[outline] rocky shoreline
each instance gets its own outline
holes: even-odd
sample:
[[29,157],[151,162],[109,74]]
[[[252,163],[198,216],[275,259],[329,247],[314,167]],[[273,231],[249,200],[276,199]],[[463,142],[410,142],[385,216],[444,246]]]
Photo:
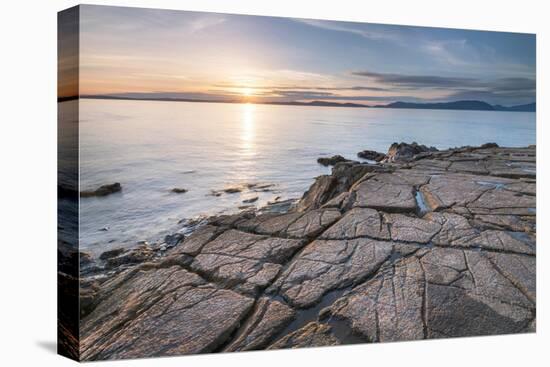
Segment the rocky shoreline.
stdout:
[[283,213],[249,210],[236,214],[208,218],[197,224],[191,235],[173,234],[155,248],[144,243],[136,249],[104,253],[101,259],[91,259],[81,255],[80,304],[80,353],[83,360],[114,359],[229,351],[286,348],[529,332],[535,332],[536,308],[535,266],[536,257],[536,150],[534,146],[523,148],[501,148],[493,144],[440,151],[416,144],[393,144],[385,157],[374,151],[360,152],[380,163],[360,163],[339,158],[321,162],[334,165],[331,175],[320,176],[294,207]]

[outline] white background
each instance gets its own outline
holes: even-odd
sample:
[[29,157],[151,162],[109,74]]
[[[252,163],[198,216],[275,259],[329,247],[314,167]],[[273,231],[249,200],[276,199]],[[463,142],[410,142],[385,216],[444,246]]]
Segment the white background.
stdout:
[[[0,163],[0,366],[70,365],[74,363],[55,354],[56,322],[56,12],[79,3],[75,1],[53,0],[32,1],[13,0],[2,2],[1,16],[0,71]],[[545,243],[548,238],[548,172],[549,149],[541,144],[548,139],[548,123],[550,48],[549,10],[544,8],[545,1],[416,0],[412,1],[362,1],[236,0],[146,0],[116,1],[90,1],[96,4],[150,7],[369,22],[537,33],[537,97],[538,185],[537,192],[538,238],[537,261],[538,305],[537,334],[513,336],[485,337],[267,352],[258,352],[151,359],[102,363],[101,366],[220,366],[287,366],[392,365],[405,364],[409,366],[540,366],[549,348],[548,281],[549,252]]]

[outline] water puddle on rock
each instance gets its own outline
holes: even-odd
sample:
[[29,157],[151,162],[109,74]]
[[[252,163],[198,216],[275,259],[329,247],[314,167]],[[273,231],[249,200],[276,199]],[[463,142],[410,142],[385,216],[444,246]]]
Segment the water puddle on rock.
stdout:
[[341,289],[337,289],[329,292],[323,296],[320,302],[310,308],[298,310],[294,320],[273,339],[277,340],[284,336],[290,334],[311,322],[316,322],[316,321],[330,325],[332,329],[332,334],[343,344],[348,344],[367,343],[366,339],[356,335],[345,321],[332,318],[324,320],[320,320],[319,313],[325,308],[330,306],[338,299],[345,295],[347,291],[349,291],[351,287],[346,287]]
[[415,198],[417,205],[418,210],[418,214],[421,218],[425,214],[429,212],[428,206],[427,206],[423,195],[421,191],[417,190],[415,192]]
[[492,187],[497,189],[501,189],[505,187],[506,185],[506,184],[498,182],[490,181],[476,181],[476,183],[482,186],[487,186]]

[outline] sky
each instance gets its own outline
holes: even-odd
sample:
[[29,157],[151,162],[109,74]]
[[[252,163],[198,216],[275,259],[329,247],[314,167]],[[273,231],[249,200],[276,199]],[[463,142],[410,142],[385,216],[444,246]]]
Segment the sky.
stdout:
[[441,102],[472,99],[508,106],[534,102],[536,93],[536,35],[512,33],[418,27],[301,19],[85,5],[80,7],[80,94],[185,98],[224,101],[271,102],[310,101],[317,100],[346,103],[384,104],[396,101],[415,102]]

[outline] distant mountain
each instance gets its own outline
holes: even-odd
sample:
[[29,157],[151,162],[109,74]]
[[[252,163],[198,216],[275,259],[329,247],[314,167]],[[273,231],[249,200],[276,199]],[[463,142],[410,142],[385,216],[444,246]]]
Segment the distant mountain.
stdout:
[[379,107],[390,108],[396,108],[419,109],[434,109],[457,110],[473,110],[490,111],[494,110],[493,106],[485,102],[473,100],[464,100],[466,101],[461,101],[438,103],[419,103],[397,102],[392,103]]
[[[339,107],[372,108],[420,109],[459,110],[495,111],[518,112],[536,112],[536,103],[533,103],[508,107],[497,105],[491,105],[485,102],[476,100],[465,100],[449,102],[433,103],[419,103],[403,102],[399,101],[383,105],[370,106],[365,104],[353,103],[345,103],[315,100],[308,102],[291,101],[281,102],[263,102],[257,101],[251,103],[277,105],[306,106]],[[243,103],[247,101],[241,99],[227,100],[215,100],[169,97],[156,97],[148,95],[116,96],[118,95],[81,95],[80,98],[103,99],[128,100],[142,100],[163,101],[186,102],[221,103]],[[75,99],[80,97],[58,98],[59,103],[65,100]]]
[[509,107],[505,107],[500,105],[494,105],[494,106],[482,101],[472,100],[464,100],[462,101],[436,103],[422,103],[396,102],[385,105],[379,105],[374,107],[381,108],[394,108],[417,109],[430,109],[453,110],[466,110],[489,111],[525,112],[536,112],[536,104],[534,103]]
[[531,103],[529,104],[519,105],[510,107],[506,107],[498,105],[492,106],[498,111],[503,111],[524,112],[536,112],[536,103]]

